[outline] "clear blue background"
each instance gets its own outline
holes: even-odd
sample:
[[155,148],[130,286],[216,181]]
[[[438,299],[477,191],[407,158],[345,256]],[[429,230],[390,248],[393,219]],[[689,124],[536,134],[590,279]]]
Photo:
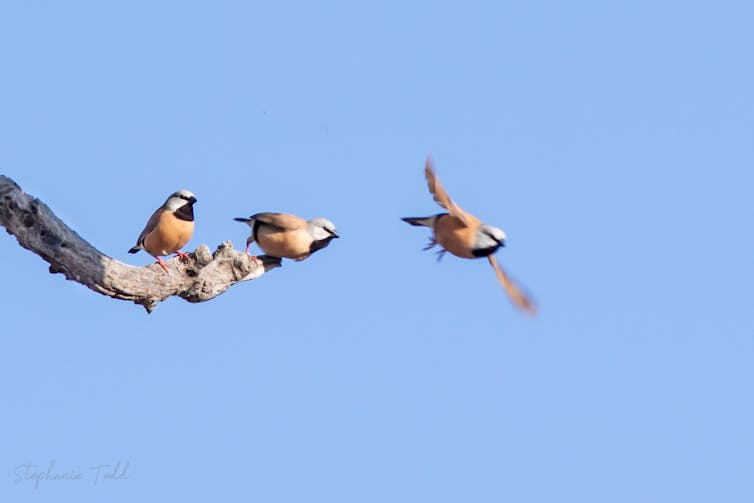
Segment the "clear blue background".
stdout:
[[[172,298],[148,316],[141,307],[103,297],[47,271],[47,264],[3,234],[0,243],[2,288],[0,497],[1,501],[516,502],[754,502],[754,323],[752,319],[754,180],[754,4],[748,1],[536,1],[526,2],[126,2],[9,2],[0,7],[0,170],[43,201],[88,241],[117,259],[145,266],[151,257],[126,254],[152,211],[174,190],[187,187],[197,193],[197,228],[188,250],[230,239],[241,248],[248,230],[231,219],[264,210],[332,218],[343,237],[328,248],[197,306]],[[536,295],[542,315],[533,321],[512,309],[487,263],[447,257],[439,265],[423,247],[429,233],[404,225],[398,217],[436,213],[421,173],[428,152],[450,194],[465,208],[509,233],[509,246],[498,254],[505,268]],[[58,472],[83,471],[84,481],[16,482],[15,467],[28,462],[44,469],[53,458]],[[90,466],[129,462],[128,480],[94,483]]]

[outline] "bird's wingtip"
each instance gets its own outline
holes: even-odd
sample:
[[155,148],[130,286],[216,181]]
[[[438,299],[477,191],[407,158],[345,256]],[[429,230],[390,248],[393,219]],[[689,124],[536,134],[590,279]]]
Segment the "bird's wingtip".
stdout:
[[434,173],[433,161],[431,155],[427,155],[425,162],[425,174],[430,175],[428,174]]

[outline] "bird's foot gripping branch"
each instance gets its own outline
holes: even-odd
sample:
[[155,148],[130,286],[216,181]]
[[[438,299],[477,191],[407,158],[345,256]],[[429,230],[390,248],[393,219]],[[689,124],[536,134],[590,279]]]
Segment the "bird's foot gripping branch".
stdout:
[[254,260],[241,251],[235,250],[229,241],[222,243],[213,254],[206,245],[200,246],[185,262],[175,259],[169,260],[167,274],[157,265],[135,267],[111,258],[95,248],[64,223],[42,202],[26,193],[10,178],[0,175],[0,223],[10,235],[15,236],[21,246],[37,254],[50,264],[50,273],[62,273],[67,279],[77,282],[98,293],[122,300],[129,300],[141,305],[150,313],[158,303],[171,296],[181,297],[191,302],[202,302],[216,297],[238,282],[256,279],[268,271],[280,265],[280,259],[262,256]]

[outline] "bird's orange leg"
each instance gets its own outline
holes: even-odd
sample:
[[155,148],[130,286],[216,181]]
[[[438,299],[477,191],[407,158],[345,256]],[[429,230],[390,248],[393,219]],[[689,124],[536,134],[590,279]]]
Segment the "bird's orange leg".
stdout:
[[159,256],[157,258],[156,256],[157,262],[164,270],[167,275],[168,272],[168,268],[165,262],[163,262]]
[[175,252],[176,256],[178,256],[182,262],[187,262],[185,261],[189,260],[189,254],[186,253],[179,250]]
[[423,248],[423,251],[429,250],[430,249],[434,247],[434,246],[438,244],[434,237],[430,237],[430,239],[428,245]]

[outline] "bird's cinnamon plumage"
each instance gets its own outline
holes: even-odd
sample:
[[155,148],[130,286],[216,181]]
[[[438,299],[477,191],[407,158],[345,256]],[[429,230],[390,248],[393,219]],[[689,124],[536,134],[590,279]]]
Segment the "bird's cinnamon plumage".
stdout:
[[144,250],[157,259],[157,263],[168,273],[168,268],[160,257],[175,253],[184,260],[188,255],[179,250],[189,241],[192,236],[194,228],[194,220],[193,205],[197,201],[193,193],[187,190],[181,190],[172,194],[161,207],[156,210],[148,221],[145,227],[137,239],[135,246],[130,249],[128,253],[136,253],[140,250]]
[[313,253],[329,245],[331,240],[339,237],[333,223],[325,218],[317,218],[307,221],[295,215],[280,213],[265,212],[252,215],[247,218],[235,218],[235,220],[245,223],[250,227],[251,233],[246,242],[246,252],[248,253],[250,244],[256,242],[263,251],[268,255],[281,258],[287,258],[299,261],[306,259]]
[[456,256],[469,259],[487,257],[495,272],[497,278],[512,301],[521,309],[531,314],[536,314],[537,307],[528,295],[518,286],[511,279],[498,264],[493,254],[501,247],[505,246],[506,235],[501,229],[485,224],[476,217],[464,210],[451,199],[437,177],[430,158],[426,158],[425,175],[429,190],[435,201],[448,212],[425,217],[407,217],[402,219],[413,226],[425,226],[433,229],[433,236],[427,249],[439,244],[441,248],[439,254],[440,258],[446,251]]

